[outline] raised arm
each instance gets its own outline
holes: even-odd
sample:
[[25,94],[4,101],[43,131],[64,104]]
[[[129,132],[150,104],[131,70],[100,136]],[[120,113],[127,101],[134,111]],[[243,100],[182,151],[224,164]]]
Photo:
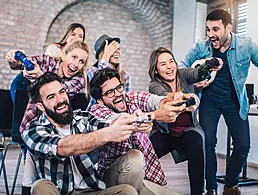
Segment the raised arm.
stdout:
[[[11,69],[16,70],[23,70],[24,68],[23,64],[19,61],[18,61],[14,58],[16,50],[17,51],[18,51],[17,49],[13,49],[9,51],[8,51],[5,56],[6,60],[8,63]],[[23,53],[26,53],[22,50],[19,50]]]
[[[188,52],[183,61],[180,63],[179,68],[190,68],[195,61],[201,59],[203,58],[199,56],[199,52],[200,54],[199,50],[200,46],[199,48],[198,43],[196,43]],[[203,41],[201,44],[205,44]]]
[[91,132],[83,134],[77,134],[64,137],[51,133],[51,130],[41,126],[32,125],[23,133],[25,142],[28,147],[30,152],[34,155],[46,158],[50,158],[55,157],[60,159],[63,157],[85,154],[102,145],[108,142],[120,142],[127,139],[135,128],[135,126],[131,124],[136,121],[136,117],[128,115],[123,115],[112,124],[108,127],[109,123],[99,121],[95,118],[91,119],[90,123],[84,125],[88,129],[93,124],[95,125],[92,128],[96,129],[100,127],[105,127],[98,130]]
[[67,93],[69,97],[70,98],[71,98],[76,94],[78,93],[84,88],[85,80],[82,74],[78,74],[78,75],[71,77],[73,78],[68,79],[64,79],[63,78],[62,83],[67,91]]

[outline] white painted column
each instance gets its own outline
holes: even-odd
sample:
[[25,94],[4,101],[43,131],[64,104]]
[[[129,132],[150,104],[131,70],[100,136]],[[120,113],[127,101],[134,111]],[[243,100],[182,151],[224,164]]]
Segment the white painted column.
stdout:
[[207,8],[207,4],[199,2],[197,2],[196,5],[196,17],[195,34],[195,42],[196,42],[201,39],[204,39],[206,36],[206,24]]
[[188,51],[192,46],[194,42],[195,32],[196,4],[196,0],[174,0],[174,15],[173,36],[173,40],[172,51],[178,63],[182,60]]

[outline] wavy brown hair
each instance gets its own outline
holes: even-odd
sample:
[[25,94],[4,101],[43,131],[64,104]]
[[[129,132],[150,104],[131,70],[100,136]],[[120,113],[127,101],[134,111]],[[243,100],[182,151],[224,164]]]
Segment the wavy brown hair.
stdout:
[[175,60],[173,53],[169,50],[163,47],[159,47],[151,53],[149,60],[149,74],[151,81],[155,81],[161,83],[168,92],[172,92],[172,90],[168,83],[167,82],[163,77],[159,75],[157,68],[158,63],[158,59],[159,55],[164,54],[162,53],[167,53],[171,55],[175,62],[177,66],[176,78],[176,92],[179,91],[181,91],[181,86],[179,77],[178,66],[177,62]]

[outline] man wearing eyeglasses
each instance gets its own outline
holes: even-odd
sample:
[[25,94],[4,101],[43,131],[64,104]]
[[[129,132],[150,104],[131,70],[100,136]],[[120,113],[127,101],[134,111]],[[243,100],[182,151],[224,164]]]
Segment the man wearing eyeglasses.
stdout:
[[81,115],[73,113],[68,96],[59,76],[52,72],[46,72],[30,85],[28,94],[39,110],[43,113],[37,121],[33,121],[28,128],[24,131],[22,136],[24,141],[31,156],[37,172],[38,180],[32,185],[31,195],[47,195],[51,194],[60,195],[76,194],[93,195],[108,195],[112,194],[123,195],[136,195],[138,194],[132,186],[126,184],[114,186],[111,188],[107,188],[104,182],[100,180],[91,160],[88,155],[89,152],[101,145],[111,141],[118,142],[127,139],[135,128],[133,124],[137,118],[128,114],[120,117],[114,121],[108,121],[98,120],[91,114],[86,112]]
[[[126,141],[118,143],[110,142],[104,145],[99,148],[100,153],[100,157],[98,165],[98,173],[108,186],[114,186],[123,183],[129,184],[135,188],[140,195],[158,194],[163,195],[176,193],[164,187],[166,184],[165,176],[155,152],[146,132],[150,131],[152,127],[152,122],[148,120],[142,123],[136,123],[137,128]],[[164,96],[157,96],[144,91],[124,93],[124,83],[121,83],[119,75],[117,71],[109,68],[105,68],[96,72],[90,83],[90,92],[92,97],[95,98],[98,104],[94,105],[91,109],[91,112],[97,117],[107,120],[117,115],[117,113],[123,114],[124,113],[136,113],[136,115],[149,114],[151,119],[164,122],[173,122],[181,111],[185,109],[185,105],[177,107],[169,106],[177,103]]]

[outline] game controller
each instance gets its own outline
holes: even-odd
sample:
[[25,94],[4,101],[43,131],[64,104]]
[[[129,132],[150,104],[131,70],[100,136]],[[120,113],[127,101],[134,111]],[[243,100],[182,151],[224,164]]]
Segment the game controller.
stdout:
[[180,106],[184,104],[187,106],[185,107],[188,107],[196,104],[195,98],[191,97],[188,99],[181,100],[183,101],[173,105],[171,106]]
[[14,58],[17,60],[21,61],[24,65],[24,68],[28,71],[34,70],[34,64],[31,64],[33,63],[29,60],[27,58],[21,51],[16,51],[15,54]]
[[212,71],[210,69],[214,68],[219,66],[220,64],[218,60],[219,59],[213,58],[209,60],[205,60],[205,62],[201,64],[198,64],[194,67],[197,68],[199,67],[198,76],[200,80],[204,80],[206,79],[210,80],[212,78],[210,74]]
[[135,124],[139,125],[141,123],[147,123],[152,122],[151,116],[149,115],[142,115],[138,116],[136,121]]

